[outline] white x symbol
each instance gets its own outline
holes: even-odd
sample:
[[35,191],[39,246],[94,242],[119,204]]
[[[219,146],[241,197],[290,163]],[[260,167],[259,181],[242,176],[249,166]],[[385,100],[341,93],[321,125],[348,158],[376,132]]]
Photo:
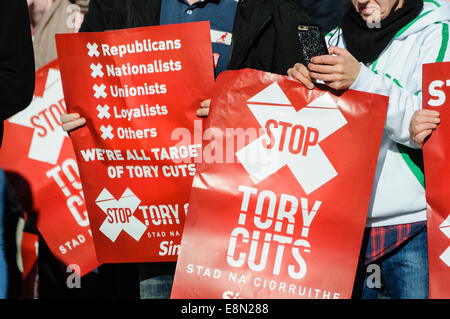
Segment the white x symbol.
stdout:
[[94,97],[98,99],[101,97],[106,99],[107,95],[105,91],[106,87],[104,84],[102,84],[99,86],[95,84],[93,87],[93,88],[95,92]]
[[[133,216],[141,201],[128,187],[117,201],[112,194],[106,189],[102,191],[96,200],[96,203],[103,212],[108,216],[99,229],[104,234],[114,243],[122,231],[124,231],[137,241],[139,241],[145,232],[147,228],[140,220]],[[115,214],[109,211],[116,212]]]
[[102,66],[99,62],[96,66],[93,62],[90,67],[92,71],[91,76],[94,78],[96,78],[98,75],[101,79],[104,75],[104,72],[102,70]]
[[[450,214],[445,221],[439,226],[441,231],[450,239]],[[449,267],[450,267],[450,246],[449,246],[440,257],[441,260]]]
[[108,112],[110,108],[109,106],[105,104],[104,106],[98,105],[96,109],[99,111],[98,117],[101,119],[105,118],[109,119],[110,117],[110,113]]
[[102,125],[100,129],[102,133],[101,137],[105,140],[108,138],[112,140],[114,138],[114,134],[113,136],[112,131],[113,127],[110,125],[107,126],[109,127],[106,127]]
[[[313,146],[309,147],[307,154],[291,153],[285,146],[286,140],[282,138],[282,128],[272,129],[274,143],[278,143],[276,147],[269,149],[263,146],[271,139],[266,133],[236,153],[237,157],[255,183],[261,182],[287,165],[307,195],[311,193],[338,175],[337,172],[321,148],[319,143],[348,123],[338,107],[328,93],[323,95],[298,111],[293,106],[278,84],[274,83],[253,97],[248,102],[248,107],[262,127],[265,128],[269,120],[275,119],[279,122],[290,123],[292,127],[314,128],[318,134],[316,142]],[[255,158],[259,161],[250,160]]]
[[97,49],[98,49],[98,45],[96,43],[90,44],[92,43],[88,43],[87,46],[87,47],[89,50],[88,54],[91,58],[92,57],[95,55],[97,57],[99,57],[100,54]]

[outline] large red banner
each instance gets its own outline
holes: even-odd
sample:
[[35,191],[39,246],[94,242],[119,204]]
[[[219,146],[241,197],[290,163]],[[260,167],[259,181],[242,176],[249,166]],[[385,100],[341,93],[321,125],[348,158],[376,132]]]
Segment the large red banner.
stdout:
[[219,76],[204,136],[211,143],[204,145],[202,163],[199,167],[194,181],[171,298],[350,298],[357,265],[388,102],[387,97],[349,90],[339,96],[317,89],[309,91],[292,78],[251,70],[225,72]]
[[212,52],[209,22],[139,28],[106,32],[57,35],[56,39],[66,101],[69,111],[79,113],[88,120],[86,126],[71,133],[79,167],[98,259],[102,262],[131,262],[176,261],[193,178],[195,174],[195,160],[201,152],[201,142],[180,141],[180,133],[194,131],[195,113],[202,100],[209,98],[214,81]]
[[19,200],[31,217],[37,220],[37,226],[50,249],[57,259],[66,265],[76,264],[80,267],[81,275],[85,275],[99,265],[96,257],[77,165],[71,141],[67,134],[61,129],[60,115],[66,110],[58,64],[54,61],[36,72],[36,86],[34,99],[28,107],[6,121],[2,148],[0,152],[0,164],[7,174],[17,194]]
[[426,193],[428,208],[428,243],[430,284],[429,288],[430,298],[450,298],[450,204],[448,200],[450,196],[449,182],[450,178],[450,148],[448,143],[450,136],[450,105],[449,101],[450,95],[450,62],[445,63],[427,64],[423,66],[423,108],[440,111],[441,122],[424,146],[423,150],[425,171]]

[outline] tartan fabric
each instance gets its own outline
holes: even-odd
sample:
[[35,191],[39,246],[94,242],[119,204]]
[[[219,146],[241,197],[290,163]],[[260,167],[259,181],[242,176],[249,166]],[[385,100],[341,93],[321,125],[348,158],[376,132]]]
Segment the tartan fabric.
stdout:
[[371,228],[365,258],[365,264],[368,264],[385,255],[392,251],[406,241],[421,232],[426,226],[426,222],[416,222],[418,223],[405,224]]

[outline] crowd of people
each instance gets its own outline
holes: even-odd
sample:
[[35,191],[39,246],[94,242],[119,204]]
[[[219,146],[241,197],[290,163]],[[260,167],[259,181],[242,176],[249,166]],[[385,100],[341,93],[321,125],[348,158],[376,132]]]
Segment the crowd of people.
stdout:
[[[290,76],[311,90],[320,82],[333,90],[351,89],[389,96],[389,106],[380,150],[354,289],[354,298],[375,298],[386,295],[392,298],[428,298],[428,272],[425,187],[421,181],[423,177],[423,164],[421,160],[421,147],[440,121],[439,112],[422,110],[422,64],[450,61],[449,37],[450,3],[444,0],[199,0],[27,0],[0,0],[2,7],[0,22],[0,101],[3,121],[28,105],[31,99],[34,85],[34,71],[57,58],[54,34],[73,32],[96,32],[119,29],[209,20],[212,28],[232,34],[232,44],[212,43],[213,52],[219,56],[215,76],[226,70],[249,68]],[[40,244],[40,298],[169,298],[175,270],[175,263],[104,264],[84,278],[85,287],[74,293],[65,286],[64,276],[41,237]],[[297,25],[318,23],[326,35],[329,54],[312,58],[310,65],[299,64]],[[3,217],[8,211],[4,205],[5,201],[0,201],[0,298],[8,297],[8,277],[6,264],[14,261],[6,260],[2,241]],[[381,287],[370,288],[366,285],[367,275],[366,269],[369,264],[380,265],[383,283]],[[62,114],[61,121],[65,131],[70,132],[84,125],[87,121],[78,114]],[[196,113],[200,117],[208,117],[211,100],[204,100]],[[8,188],[4,173],[0,170],[0,194],[5,194]]]

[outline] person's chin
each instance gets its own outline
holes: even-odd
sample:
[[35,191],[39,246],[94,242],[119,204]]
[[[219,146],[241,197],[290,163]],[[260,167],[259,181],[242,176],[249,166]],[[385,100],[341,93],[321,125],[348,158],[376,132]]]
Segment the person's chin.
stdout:
[[371,15],[367,15],[361,14],[361,18],[362,18],[364,22],[369,23],[375,23],[380,21],[383,19],[380,16],[375,14]]
[[371,18],[371,16],[369,16],[361,14],[362,15],[360,15],[363,21],[365,22],[372,21]]

